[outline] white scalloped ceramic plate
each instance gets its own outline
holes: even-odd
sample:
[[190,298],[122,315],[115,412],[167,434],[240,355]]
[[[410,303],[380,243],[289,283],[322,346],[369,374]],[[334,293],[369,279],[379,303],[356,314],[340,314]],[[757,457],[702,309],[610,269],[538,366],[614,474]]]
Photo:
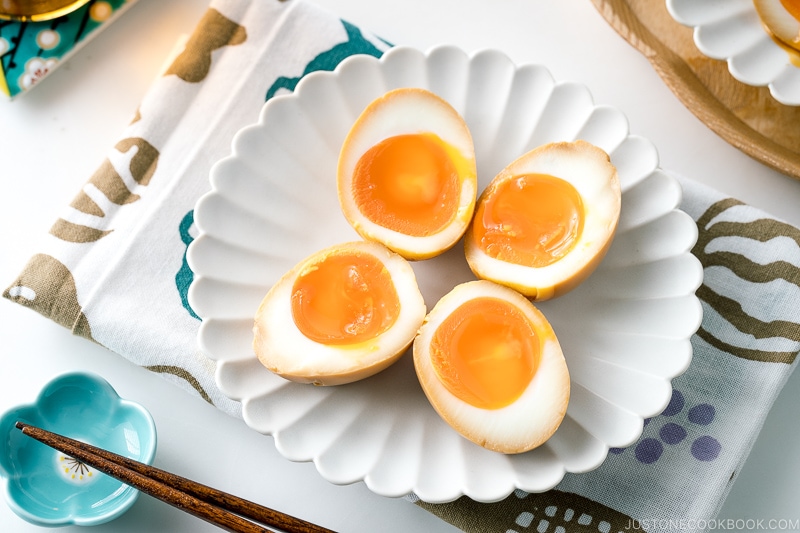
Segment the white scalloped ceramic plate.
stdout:
[[[547,69],[537,65],[516,66],[498,51],[483,51],[472,56],[447,45],[425,53],[406,47],[393,48],[379,60],[362,55],[347,59],[334,71],[309,74],[292,94],[274,98],[265,105],[258,122],[235,135],[232,155],[216,164],[211,173],[212,190],[197,202],[194,218],[200,233],[189,249],[188,260],[196,276],[189,293],[190,304],[203,319],[198,339],[202,350],[217,362],[217,384],[227,396],[242,402],[244,422],[259,432],[273,435],[278,449],[288,460],[313,461],[323,477],[339,485],[363,480],[373,492],[391,497],[414,493],[426,502],[446,502],[465,494],[477,501],[500,500],[515,490],[544,491],[556,485],[566,472],[586,472],[602,464],[609,448],[627,446],[640,436],[644,418],[658,414],[670,401],[671,379],[683,372],[691,361],[690,337],[700,325],[701,309],[694,292],[703,279],[701,266],[690,252],[698,233],[690,217],[677,209],[682,192],[678,183],[659,169],[657,150],[644,138],[629,135],[626,117],[617,109],[595,105],[586,86],[555,82]],[[566,296],[540,305],[559,335],[572,376],[572,394],[565,422],[546,444],[530,452],[511,456],[490,452],[460,437],[434,413],[417,382],[409,353],[387,371],[355,384],[323,388],[287,382],[261,367],[251,348],[253,314],[270,285],[299,260],[326,245],[358,238],[340,211],[334,181],[339,148],[351,124],[371,100],[398,86],[420,86],[438,93],[463,114],[474,136],[480,187],[519,154],[545,142],[583,138],[607,150],[618,168],[624,192],[619,232],[604,262],[585,284]],[[429,309],[458,282],[473,279],[460,245],[441,257],[413,264]]]
[[752,0],[666,0],[667,10],[675,21],[694,29],[694,43],[703,54],[713,59],[725,60],[732,76],[743,83],[753,86],[768,86],[771,94],[778,101],[786,105],[800,105],[800,67],[792,64],[788,55],[765,31]]

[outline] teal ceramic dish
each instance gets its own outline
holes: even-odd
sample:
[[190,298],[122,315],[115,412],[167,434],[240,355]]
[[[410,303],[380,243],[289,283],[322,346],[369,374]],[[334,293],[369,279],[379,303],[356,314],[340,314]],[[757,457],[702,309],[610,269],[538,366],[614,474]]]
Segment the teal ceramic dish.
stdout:
[[0,474],[5,500],[14,512],[27,521],[41,526],[94,525],[110,521],[125,512],[136,500],[138,491],[23,434],[14,424],[20,421],[91,444],[144,463],[151,464],[156,452],[156,430],[152,417],[146,409],[137,403],[120,398],[114,389],[100,377],[85,373],[72,373],[58,377],[46,385],[33,404],[19,406],[8,411],[0,419]]

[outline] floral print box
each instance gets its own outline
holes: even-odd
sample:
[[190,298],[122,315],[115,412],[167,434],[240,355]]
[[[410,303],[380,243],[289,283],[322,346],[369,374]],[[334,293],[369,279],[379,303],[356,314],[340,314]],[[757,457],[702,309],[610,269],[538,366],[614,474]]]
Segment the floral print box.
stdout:
[[38,22],[30,22],[10,20],[0,20],[0,90],[12,98],[31,89],[38,82],[63,62],[93,35],[106,26],[136,0],[90,0],[78,9],[55,19]]

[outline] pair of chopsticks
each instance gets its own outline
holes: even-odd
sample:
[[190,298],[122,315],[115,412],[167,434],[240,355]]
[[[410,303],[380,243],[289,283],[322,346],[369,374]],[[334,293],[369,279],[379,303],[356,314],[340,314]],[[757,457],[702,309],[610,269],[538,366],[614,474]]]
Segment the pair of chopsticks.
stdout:
[[272,527],[286,533],[335,533],[330,530],[238,497],[97,447],[18,421],[15,426],[25,434],[134,488],[223,529],[235,533],[269,533],[274,531],[266,527]]

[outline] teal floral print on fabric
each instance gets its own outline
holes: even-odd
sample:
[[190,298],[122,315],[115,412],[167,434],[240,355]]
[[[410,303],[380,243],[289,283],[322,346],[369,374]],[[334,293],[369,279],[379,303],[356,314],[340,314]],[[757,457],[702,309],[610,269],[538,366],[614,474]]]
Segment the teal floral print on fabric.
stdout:
[[[185,250],[183,254],[182,263],[180,268],[175,277],[175,281],[182,305],[191,316],[196,319],[201,320],[199,316],[192,309],[188,301],[188,292],[194,276],[193,272],[189,266]],[[179,233],[181,240],[188,251],[189,246],[194,239],[190,233],[190,229],[194,223],[193,209],[184,216],[179,225]]]
[[[373,43],[366,39],[357,27],[343,20],[341,20],[347,35],[347,41],[337,44],[330,49],[317,55],[312,61],[308,63],[301,75],[297,77],[279,77],[268,89],[265,100],[269,100],[281,89],[287,89],[292,91],[303,77],[311,72],[323,70],[328,71],[333,71],[341,61],[351,55],[360,54],[367,54],[380,58],[384,51],[376,47]],[[392,46],[388,42],[386,46]]]
[[92,0],[74,12],[52,20],[37,22],[0,21],[0,63],[5,82],[4,91],[10,96],[14,96],[29,89],[55,68],[61,60],[92,32],[109,20],[115,11],[125,4],[127,0]]

